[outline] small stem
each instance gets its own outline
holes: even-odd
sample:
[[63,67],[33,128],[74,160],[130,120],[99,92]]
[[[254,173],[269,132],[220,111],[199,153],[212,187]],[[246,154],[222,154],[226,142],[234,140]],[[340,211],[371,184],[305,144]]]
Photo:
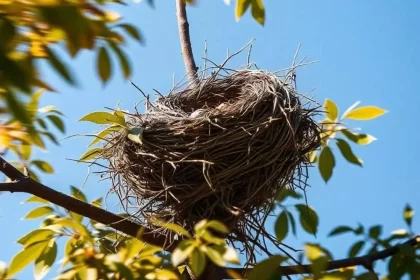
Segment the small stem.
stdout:
[[196,85],[198,79],[197,74],[197,68],[194,59],[193,55],[191,42],[190,38],[189,27],[188,19],[187,18],[186,5],[184,0],[176,0],[177,22],[178,22],[179,34],[181,46],[181,50],[190,86],[191,85]]

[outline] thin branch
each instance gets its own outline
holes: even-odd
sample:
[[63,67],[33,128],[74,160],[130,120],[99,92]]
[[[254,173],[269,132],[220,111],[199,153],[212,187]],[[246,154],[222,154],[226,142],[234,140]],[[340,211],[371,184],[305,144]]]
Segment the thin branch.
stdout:
[[[163,248],[166,250],[171,251],[175,248],[176,244],[165,248],[165,240],[164,236],[158,235],[142,225],[110,212],[79,200],[50,188],[26,176],[10,164],[0,157],[0,171],[12,180],[12,182],[4,183],[0,183],[0,191],[28,193],[34,195],[66,209],[67,210],[89,218],[110,227],[123,233],[135,237],[139,237],[143,241]],[[140,237],[138,235],[141,229],[143,229],[143,233]]]
[[177,22],[178,22],[179,34],[181,46],[181,50],[183,58],[186,71],[190,85],[193,85],[197,83],[197,68],[194,59],[193,55],[191,42],[190,38],[189,27],[186,10],[186,5],[184,0],[176,0]]
[[[326,269],[323,271],[329,271],[338,269],[343,268],[355,266],[362,266],[366,268],[372,267],[373,262],[380,260],[385,259],[394,255],[400,252],[400,247],[406,245],[413,247],[420,245],[420,235],[419,235],[405,242],[375,253],[368,255],[363,256],[332,261],[328,262]],[[280,266],[277,271],[279,274],[287,276],[287,275],[308,274],[312,274],[311,265],[294,265],[292,266]],[[226,272],[226,268],[218,268],[218,275],[223,279],[230,279],[230,276]],[[246,275],[249,269],[233,268],[228,269],[242,275]]]

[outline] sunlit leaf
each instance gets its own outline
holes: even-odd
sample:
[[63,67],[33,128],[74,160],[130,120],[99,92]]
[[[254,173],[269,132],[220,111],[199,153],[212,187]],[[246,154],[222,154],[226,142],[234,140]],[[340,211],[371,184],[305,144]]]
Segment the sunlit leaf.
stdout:
[[235,12],[236,20],[238,21],[244,14],[247,11],[250,6],[252,2],[252,0],[236,0],[236,5]]
[[330,147],[326,146],[322,148],[322,150],[319,157],[318,163],[318,167],[322,177],[326,183],[327,182],[328,182],[332,175],[334,167],[335,167],[335,159]]
[[95,148],[91,149],[82,155],[79,159],[79,161],[85,161],[89,160],[94,159],[100,155],[102,153],[103,149],[101,148]]
[[189,232],[181,226],[176,224],[163,222],[154,217],[152,217],[151,219],[150,217],[150,222],[156,226],[169,230],[170,230],[178,234],[191,238],[191,236]]
[[36,208],[30,211],[24,218],[25,219],[36,219],[49,214],[53,213],[53,208],[52,208],[48,206],[42,206],[37,208]]
[[71,192],[72,197],[73,197],[84,202],[87,202],[87,199],[83,192],[78,188],[74,186],[70,186]]
[[127,138],[136,143],[141,144],[142,144],[142,140],[144,128],[142,127],[136,127],[138,128],[133,128],[129,130],[127,137]]
[[339,112],[336,103],[329,99],[326,99],[323,106],[327,116],[329,120],[334,122],[335,121],[339,118],[338,117]]
[[203,252],[197,249],[195,249],[190,255],[189,260],[189,264],[191,269],[193,273],[196,277],[200,276],[204,270],[206,265],[206,260],[205,256]]
[[410,205],[408,204],[407,204],[404,209],[404,211],[403,215],[404,219],[408,226],[411,226],[412,222],[412,219],[414,215],[414,211]]
[[318,216],[314,210],[310,207],[306,205],[302,204],[297,204],[295,206],[299,213],[299,216],[300,222],[304,230],[309,233],[316,235],[318,227],[319,221]]
[[147,274],[145,277],[146,279],[160,280],[177,280],[179,279],[177,275],[172,271],[167,269],[156,269],[156,270],[152,272]]
[[327,265],[329,259],[328,256],[326,256],[325,252],[319,245],[315,244],[306,244],[305,247],[305,254],[308,259],[311,263],[311,267],[313,272],[316,276],[319,276],[322,271],[324,271]]
[[54,234],[54,232],[48,229],[37,229],[35,230],[30,232],[24,236],[20,238],[17,242],[22,245],[26,247],[27,247],[32,244],[44,241],[50,240],[51,238]]
[[8,277],[12,276],[23,269],[29,264],[38,258],[48,245],[50,241],[45,241],[41,242],[35,243],[25,248],[16,255],[13,258],[10,264],[8,271]]
[[35,166],[39,169],[45,173],[51,174],[54,173],[54,169],[48,162],[40,160],[34,160],[30,162],[32,163],[31,164]]
[[111,75],[112,71],[111,66],[111,62],[109,54],[106,48],[104,47],[100,47],[98,51],[97,60],[97,69],[101,79],[104,83],[108,81]]
[[362,166],[363,161],[354,154],[350,146],[345,140],[341,139],[336,139],[337,142],[336,142],[339,149],[341,153],[348,162],[361,166]]
[[226,264],[226,262],[223,257],[223,252],[214,248],[210,246],[203,246],[199,248],[201,249],[212,262],[221,267],[224,267]]
[[194,243],[190,240],[182,240],[179,245],[176,247],[171,256],[172,265],[175,267],[177,266],[186,260],[190,255],[195,248],[196,248]]
[[286,236],[287,236],[288,230],[288,219],[287,215],[285,211],[283,211],[278,217],[275,224],[275,233],[278,240],[279,241],[283,241]]
[[252,0],[252,4],[251,11],[253,17],[256,21],[262,25],[264,25],[265,21],[265,10],[264,5],[262,0]]
[[49,201],[46,200],[36,196],[33,195],[28,198],[28,199],[23,202],[26,203],[36,203],[49,204]]
[[126,124],[124,119],[111,113],[107,112],[93,112],[86,115],[79,120],[80,121],[85,121],[94,123],[99,124],[118,124],[122,126],[125,126]]
[[229,229],[222,223],[216,220],[212,220],[208,222],[207,221],[206,227],[209,228],[210,228],[221,233],[225,233],[225,234],[229,233]]
[[359,134],[351,132],[345,129],[340,131],[351,141],[360,145],[367,145],[371,143],[377,139],[371,135],[365,134]]
[[57,245],[54,239],[53,239],[51,240],[50,240],[49,244],[45,249],[43,253],[35,260],[35,271],[34,269],[35,279],[38,280],[43,279],[51,268],[54,263],[56,259],[57,253]]
[[258,263],[256,265],[251,271],[248,275],[248,280],[270,280],[279,268],[280,264],[288,259],[287,257],[279,255],[273,255],[273,256]]
[[356,120],[370,120],[378,117],[388,112],[388,111],[385,110],[375,106],[365,106],[353,110],[348,113],[345,117],[346,118]]

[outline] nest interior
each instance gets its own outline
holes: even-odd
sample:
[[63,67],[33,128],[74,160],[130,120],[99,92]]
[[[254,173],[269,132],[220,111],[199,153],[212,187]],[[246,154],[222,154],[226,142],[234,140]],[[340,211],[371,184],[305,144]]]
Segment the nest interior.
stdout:
[[[233,231],[227,238],[233,243],[242,245],[252,258],[254,248],[264,247],[261,237],[278,242],[262,227],[272,208],[272,202],[283,187],[294,187],[304,185],[308,165],[307,154],[320,146],[320,130],[313,118],[318,107],[309,108],[305,103],[309,100],[297,93],[290,80],[280,78],[272,73],[252,69],[232,70],[220,69],[195,84],[161,97],[148,105],[146,112],[129,115],[128,122],[131,127],[143,127],[142,144],[133,142],[123,133],[115,133],[109,138],[105,148],[114,190],[130,205],[136,207],[135,216],[146,223],[152,216],[165,221],[177,223],[189,230],[201,219],[216,219],[225,223]],[[174,238],[167,232],[163,232],[169,239]]]

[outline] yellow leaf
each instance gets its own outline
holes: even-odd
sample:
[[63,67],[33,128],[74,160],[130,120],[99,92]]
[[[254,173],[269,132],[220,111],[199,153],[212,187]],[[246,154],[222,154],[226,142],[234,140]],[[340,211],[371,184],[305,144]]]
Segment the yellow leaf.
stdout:
[[326,99],[323,106],[326,113],[327,118],[332,121],[336,121],[338,117],[338,113],[339,113],[336,103],[329,99]]
[[378,117],[388,112],[388,111],[385,110],[375,106],[365,106],[352,110],[345,116],[342,117],[345,118],[356,120],[370,120]]
[[264,25],[265,21],[265,9],[262,0],[253,0],[252,2],[252,6],[251,10],[253,18],[259,23],[262,25]]
[[121,19],[121,15],[119,13],[112,11],[108,12],[106,12],[104,17],[105,21],[112,23],[116,22]]
[[236,20],[239,21],[239,20],[248,9],[250,7],[251,3],[252,0],[236,0],[236,7],[235,12]]

